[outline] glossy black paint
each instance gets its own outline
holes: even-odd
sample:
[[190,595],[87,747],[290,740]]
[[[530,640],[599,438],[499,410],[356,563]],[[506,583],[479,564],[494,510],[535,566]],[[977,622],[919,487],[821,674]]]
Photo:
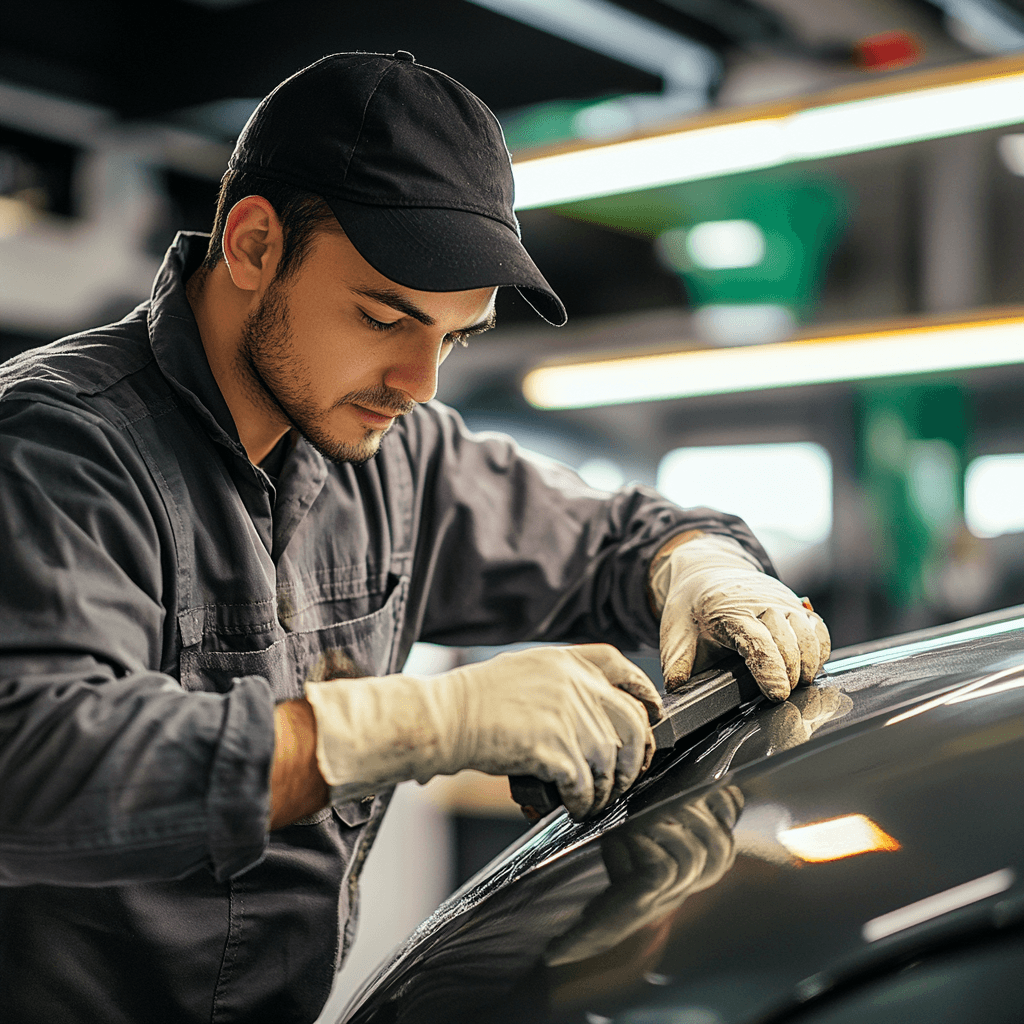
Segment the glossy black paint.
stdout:
[[[1012,970],[1024,930],[1024,609],[1015,609],[950,628],[840,652],[815,683],[779,706],[758,698],[684,743],[599,820],[577,824],[557,812],[465,886],[428,919],[340,1019],[365,1024],[391,1022],[587,1022],[593,1024],[715,1024],[776,1021],[943,1020],[956,991],[958,1020],[1024,1020],[1024,971]],[[867,816],[895,847],[821,862],[803,860],[782,844],[788,829],[854,815]],[[894,912],[927,900],[932,916],[879,937]]]

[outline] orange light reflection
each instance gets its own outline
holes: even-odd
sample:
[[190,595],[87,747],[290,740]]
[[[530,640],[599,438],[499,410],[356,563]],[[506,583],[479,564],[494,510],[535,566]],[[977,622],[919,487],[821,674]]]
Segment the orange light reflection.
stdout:
[[777,835],[778,841],[794,856],[808,863],[829,862],[869,852],[894,852],[901,849],[901,844],[869,818],[862,814],[854,814],[784,830]]

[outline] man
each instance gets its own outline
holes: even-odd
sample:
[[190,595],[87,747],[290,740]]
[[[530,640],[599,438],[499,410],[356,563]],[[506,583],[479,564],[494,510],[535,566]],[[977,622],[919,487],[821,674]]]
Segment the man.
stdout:
[[657,691],[614,646],[530,648],[426,680],[398,673],[417,638],[447,644],[496,644],[525,640],[660,643],[670,684],[723,645],[741,650],[767,694],[782,700],[799,680],[809,681],[829,654],[827,631],[770,570],[759,545],[736,518],[706,510],[681,510],[645,487],[593,492],[568,470],[541,468],[499,436],[473,437],[454,412],[433,401],[438,367],[460,342],[492,325],[497,286],[516,286],[554,323],[565,322],[563,306],[519,243],[510,165],[494,116],[473,94],[408,55],[334,54],[287,80],[260,107],[242,132],[223,184],[212,237],[181,235],[166,256],[150,300],[120,322],[17,357],[0,371],[0,479],[4,557],[0,616],[0,1004],[8,1021],[313,1021],[355,927],[356,879],[395,783],[473,767],[498,774],[530,772],[555,782],[574,816],[596,814],[631,783],[649,760],[652,721],[660,713]]

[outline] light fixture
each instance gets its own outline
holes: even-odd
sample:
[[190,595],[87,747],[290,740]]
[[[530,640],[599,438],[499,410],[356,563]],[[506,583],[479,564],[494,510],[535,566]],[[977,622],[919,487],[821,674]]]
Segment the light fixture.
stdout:
[[935,84],[934,72],[907,77],[903,91],[864,96],[849,91],[835,98],[807,97],[799,110],[792,101],[761,109],[742,118],[709,124],[697,118],[691,126],[662,134],[515,160],[516,207],[524,209],[806,161],[1016,124],[1024,121],[1024,72],[1019,58],[967,67],[965,80]]
[[784,387],[890,377],[1024,363],[1024,315],[1019,313],[990,320],[916,326],[729,349],[701,349],[538,366],[525,375],[523,393],[532,406],[545,409],[581,408],[655,400],[756,391]]
[[794,856],[808,863],[829,862],[869,852],[895,852],[901,848],[900,843],[864,814],[853,814],[784,830],[777,834],[778,841]]
[[755,222],[742,220],[709,221],[698,223],[687,232],[686,247],[688,254],[695,265],[706,269],[737,269],[755,266],[764,260],[766,246],[764,234]]

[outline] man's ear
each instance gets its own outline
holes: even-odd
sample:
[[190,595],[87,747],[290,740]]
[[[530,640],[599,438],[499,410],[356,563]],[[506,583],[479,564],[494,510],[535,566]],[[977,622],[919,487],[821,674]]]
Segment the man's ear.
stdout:
[[273,279],[281,256],[283,240],[283,230],[273,206],[263,197],[253,194],[238,201],[228,215],[223,233],[222,250],[231,278],[237,288],[248,291],[263,291]]

